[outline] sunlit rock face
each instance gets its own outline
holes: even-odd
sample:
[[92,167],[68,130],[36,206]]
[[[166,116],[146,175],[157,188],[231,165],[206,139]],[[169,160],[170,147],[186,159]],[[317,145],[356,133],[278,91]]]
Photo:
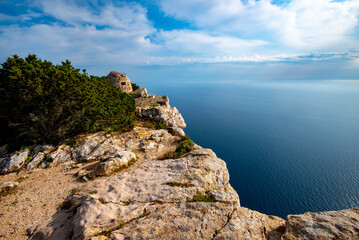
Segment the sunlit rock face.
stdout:
[[110,81],[112,82],[124,92],[126,93],[130,93],[133,91],[132,86],[130,80],[125,74],[115,71],[111,71],[107,76],[106,78]]

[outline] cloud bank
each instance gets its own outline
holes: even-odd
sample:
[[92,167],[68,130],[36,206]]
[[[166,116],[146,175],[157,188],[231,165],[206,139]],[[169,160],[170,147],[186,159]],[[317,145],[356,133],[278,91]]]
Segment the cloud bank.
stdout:
[[[44,58],[57,61],[67,58],[86,66],[102,66],[109,63],[123,65],[173,65],[187,63],[236,63],[326,61],[347,61],[355,65],[359,58],[359,1],[355,0],[338,1],[324,0],[293,0],[289,1],[251,0],[188,0],[116,1],[36,0],[31,3],[20,1],[4,1],[0,5],[1,9],[0,16],[0,54],[2,62],[6,57],[16,53],[22,56],[33,52]],[[157,19],[172,19],[183,24],[169,30],[161,27],[165,22]],[[153,13],[151,9],[158,9]]]

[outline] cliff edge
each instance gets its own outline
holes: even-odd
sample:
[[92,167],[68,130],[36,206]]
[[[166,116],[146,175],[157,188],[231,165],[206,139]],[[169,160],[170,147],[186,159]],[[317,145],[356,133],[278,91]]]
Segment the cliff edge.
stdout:
[[225,162],[217,157],[212,150],[195,145],[192,150],[180,157],[171,155],[183,139],[185,123],[177,109],[170,106],[168,97],[149,96],[144,88],[133,93],[136,98],[137,116],[141,119],[155,123],[161,123],[165,129],[156,130],[140,121],[131,133],[108,133],[102,132],[78,136],[74,144],[57,146],[43,145],[13,153],[1,153],[0,169],[3,174],[0,179],[1,204],[0,215],[3,221],[0,230],[0,237],[7,239],[27,239],[26,233],[32,239],[209,239],[359,239],[359,210],[355,208],[347,210],[287,216],[286,220],[273,216],[269,216],[240,206],[239,196],[229,183],[229,174]]

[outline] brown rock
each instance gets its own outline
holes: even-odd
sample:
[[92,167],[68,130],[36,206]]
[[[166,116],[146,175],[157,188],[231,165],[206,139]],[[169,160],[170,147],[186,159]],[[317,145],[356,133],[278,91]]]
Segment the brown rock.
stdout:
[[110,81],[112,82],[124,92],[127,93],[129,93],[133,91],[131,83],[129,79],[125,74],[115,71],[111,71],[107,76],[106,78]]
[[286,227],[284,235],[282,237],[283,240],[286,239],[290,240],[295,239],[311,239],[315,240],[330,239],[359,239],[359,208],[354,208],[338,211],[332,211],[312,213],[310,212],[300,215],[288,215],[286,221]]

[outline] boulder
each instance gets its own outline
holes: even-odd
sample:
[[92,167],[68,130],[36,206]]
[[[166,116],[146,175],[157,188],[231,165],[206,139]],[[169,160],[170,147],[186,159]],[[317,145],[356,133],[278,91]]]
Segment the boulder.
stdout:
[[141,88],[139,89],[138,89],[132,93],[133,97],[136,98],[141,98],[141,97],[143,98],[148,96],[147,89],[145,88]]
[[117,154],[113,157],[107,159],[86,169],[82,170],[78,173],[78,176],[83,179],[94,178],[98,176],[106,176],[110,175],[114,172],[121,168],[129,165],[131,161],[136,159],[136,155],[133,152],[129,151],[122,151]]
[[286,221],[285,228],[285,232],[282,238],[283,240],[306,239],[320,240],[323,239],[359,239],[359,208],[354,208],[338,211],[334,211],[320,212],[314,213],[310,212],[300,215],[288,215]]
[[0,169],[1,173],[7,173],[19,170],[25,163],[26,158],[27,159],[30,152],[30,150],[29,149],[25,149],[23,150],[17,151],[10,155],[11,156],[5,157],[0,159]]
[[72,157],[77,160],[81,160],[86,158],[90,153],[92,153],[97,146],[99,144],[94,139],[90,138],[86,138],[80,143],[76,146],[72,152]]
[[56,150],[50,153],[48,157],[49,157],[50,161],[52,161],[53,164],[58,165],[65,165],[69,162],[72,161],[72,150],[73,150],[70,146],[64,145],[60,145]]
[[17,182],[4,182],[0,184],[0,193],[3,192],[11,190],[17,187],[20,184]]
[[184,130],[178,127],[171,127],[173,128],[169,128],[169,131],[172,135],[182,137],[180,136],[185,136],[185,132],[183,131]]
[[27,169],[28,171],[33,169],[37,167],[45,158],[45,156],[46,156],[44,152],[38,152],[28,164],[26,167],[26,171]]
[[126,93],[130,93],[133,91],[132,86],[130,80],[125,74],[115,71],[111,71],[107,76],[106,78],[111,82],[121,89],[121,91]]
[[39,165],[45,158],[54,148],[54,146],[52,145],[36,145],[34,149],[35,154],[33,156],[32,160],[27,164],[26,169],[28,171],[33,169],[39,166]]

